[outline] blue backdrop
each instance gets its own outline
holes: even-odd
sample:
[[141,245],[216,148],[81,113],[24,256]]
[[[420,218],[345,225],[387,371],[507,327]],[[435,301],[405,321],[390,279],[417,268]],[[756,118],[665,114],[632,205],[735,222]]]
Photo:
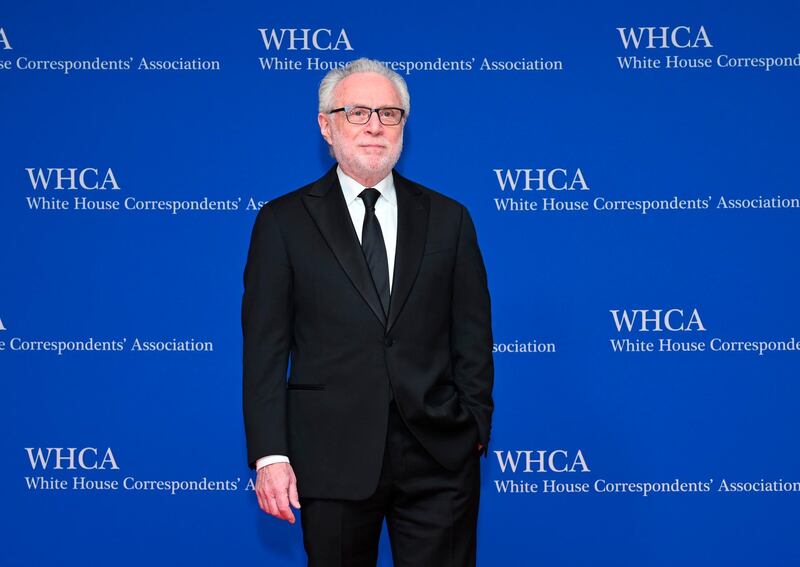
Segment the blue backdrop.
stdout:
[[[137,565],[304,564],[300,529],[266,516],[257,507],[245,458],[241,408],[241,279],[252,222],[261,203],[318,178],[332,164],[316,123],[316,88],[327,67],[364,56],[380,59],[404,75],[412,92],[412,106],[400,172],[461,201],[473,214],[489,275],[494,317],[497,407],[488,459],[483,460],[479,542],[480,565],[797,565],[800,557],[796,542],[800,462],[798,454],[798,217],[800,198],[796,179],[800,83],[800,8],[795,2],[543,3],[467,1],[457,6],[425,2],[383,6],[372,3],[141,2],[7,3],[0,10],[0,96],[2,101],[0,306],[0,424],[3,430],[0,487],[6,517],[0,563],[12,565]],[[392,564],[384,544],[380,564]]]

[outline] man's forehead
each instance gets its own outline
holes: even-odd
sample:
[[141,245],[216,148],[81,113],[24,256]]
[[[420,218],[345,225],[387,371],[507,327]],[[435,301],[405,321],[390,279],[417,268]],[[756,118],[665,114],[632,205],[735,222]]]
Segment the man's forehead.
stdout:
[[[346,77],[340,81],[335,90],[335,96],[340,102],[345,103],[369,102],[375,99],[392,99],[385,102],[400,103],[400,97],[393,82],[386,77],[377,73],[367,72],[362,73],[355,73]],[[353,99],[343,101],[342,98]]]

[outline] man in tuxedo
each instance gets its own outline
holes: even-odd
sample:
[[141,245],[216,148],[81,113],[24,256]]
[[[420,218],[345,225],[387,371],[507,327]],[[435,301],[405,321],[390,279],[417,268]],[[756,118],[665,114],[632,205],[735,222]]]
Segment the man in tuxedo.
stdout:
[[375,566],[382,521],[386,518],[395,566],[455,566],[475,565],[480,453],[485,454],[490,432],[493,374],[490,304],[485,271],[472,220],[462,204],[409,180],[392,170],[400,155],[411,102],[404,79],[377,61],[361,59],[327,74],[320,86],[318,123],[337,165],[315,182],[265,204],[255,221],[246,268],[242,315],[244,343],[243,401],[249,464],[257,469],[256,491],[260,507],[269,514],[294,523],[292,507],[300,509],[309,566]]

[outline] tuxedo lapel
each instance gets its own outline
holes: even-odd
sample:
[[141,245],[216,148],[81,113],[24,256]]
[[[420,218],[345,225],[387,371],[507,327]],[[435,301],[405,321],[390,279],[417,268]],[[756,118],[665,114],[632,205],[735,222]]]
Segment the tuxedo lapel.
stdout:
[[365,259],[339,184],[335,165],[326,175],[311,186],[303,198],[306,208],[343,269],[353,284],[379,320],[382,325],[386,326],[386,318],[368,266]]
[[429,198],[418,188],[397,173],[393,172],[398,208],[398,220],[396,253],[388,321],[386,327],[388,333],[400,314],[416,278],[424,252],[427,233],[429,210]]

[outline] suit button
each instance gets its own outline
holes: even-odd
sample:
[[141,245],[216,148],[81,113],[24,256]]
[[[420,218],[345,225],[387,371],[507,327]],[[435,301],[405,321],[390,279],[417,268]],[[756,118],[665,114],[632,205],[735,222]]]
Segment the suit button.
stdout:
[[384,343],[386,347],[391,347],[394,343],[395,342],[393,338],[389,337],[387,337],[384,339]]

